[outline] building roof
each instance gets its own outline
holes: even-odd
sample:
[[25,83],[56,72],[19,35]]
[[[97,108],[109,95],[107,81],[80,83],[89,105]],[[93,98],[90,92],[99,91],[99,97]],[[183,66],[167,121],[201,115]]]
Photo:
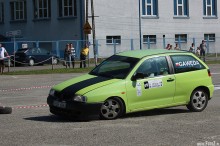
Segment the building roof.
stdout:
[[161,54],[176,53],[182,53],[187,51],[170,50],[164,49],[148,49],[146,50],[135,50],[122,52],[117,54],[118,55],[131,57],[138,58],[142,58],[146,56],[158,55]]

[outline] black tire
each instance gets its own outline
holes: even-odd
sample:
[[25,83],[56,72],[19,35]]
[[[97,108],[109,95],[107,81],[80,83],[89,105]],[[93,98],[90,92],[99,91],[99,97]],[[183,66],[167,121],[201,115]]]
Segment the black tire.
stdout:
[[191,95],[189,104],[185,106],[191,111],[194,112],[200,112],[204,110],[207,106],[208,102],[208,94],[203,90],[201,89],[197,89],[193,91]]
[[35,62],[34,59],[31,58],[29,61],[29,66],[34,66]]
[[11,114],[12,112],[12,108],[10,107],[0,107],[0,114]]
[[116,97],[112,97],[114,98],[110,98],[105,101],[101,107],[100,112],[100,117],[101,119],[110,120],[116,119],[122,116],[124,113],[125,108],[123,103],[120,98]]

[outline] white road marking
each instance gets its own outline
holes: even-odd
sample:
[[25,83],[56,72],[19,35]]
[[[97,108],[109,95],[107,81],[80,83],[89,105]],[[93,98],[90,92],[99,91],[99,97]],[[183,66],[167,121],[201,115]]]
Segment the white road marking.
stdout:
[[212,73],[210,74],[217,75],[215,74],[220,74],[220,73]]
[[214,90],[220,90],[220,85],[214,85]]

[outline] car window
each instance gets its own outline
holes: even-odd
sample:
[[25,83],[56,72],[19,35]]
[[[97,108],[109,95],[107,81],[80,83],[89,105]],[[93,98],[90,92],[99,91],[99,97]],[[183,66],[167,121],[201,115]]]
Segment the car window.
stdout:
[[26,53],[28,49],[19,49],[18,48],[17,53]]
[[104,61],[98,66],[91,71],[90,74],[100,76],[110,77],[114,78],[123,79],[126,77],[136,64],[139,60],[138,58],[135,58],[123,56],[113,55],[113,56]]
[[41,49],[41,54],[44,55],[49,55],[50,53],[50,51],[44,48],[38,48]]
[[144,77],[153,77],[157,76],[170,74],[170,73],[167,61],[165,56],[161,56],[163,57],[157,57],[148,59],[143,62],[137,70],[136,72],[141,73],[145,74],[144,75]]
[[39,54],[39,50],[38,52],[37,48],[30,48],[29,51],[30,56],[31,55],[35,55]]
[[180,73],[192,71],[203,69],[205,68],[197,59],[192,56],[188,55],[175,55],[171,56],[171,57],[173,64],[175,72],[176,73]]
[[36,49],[37,54],[41,54],[41,49],[39,48]]

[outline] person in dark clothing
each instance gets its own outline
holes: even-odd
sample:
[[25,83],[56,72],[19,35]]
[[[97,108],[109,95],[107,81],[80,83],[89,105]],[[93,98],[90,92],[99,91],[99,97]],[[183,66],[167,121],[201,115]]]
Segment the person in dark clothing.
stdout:
[[205,55],[207,47],[204,40],[202,40],[202,43],[200,45],[200,58],[204,57],[203,58],[204,63],[205,61]]

